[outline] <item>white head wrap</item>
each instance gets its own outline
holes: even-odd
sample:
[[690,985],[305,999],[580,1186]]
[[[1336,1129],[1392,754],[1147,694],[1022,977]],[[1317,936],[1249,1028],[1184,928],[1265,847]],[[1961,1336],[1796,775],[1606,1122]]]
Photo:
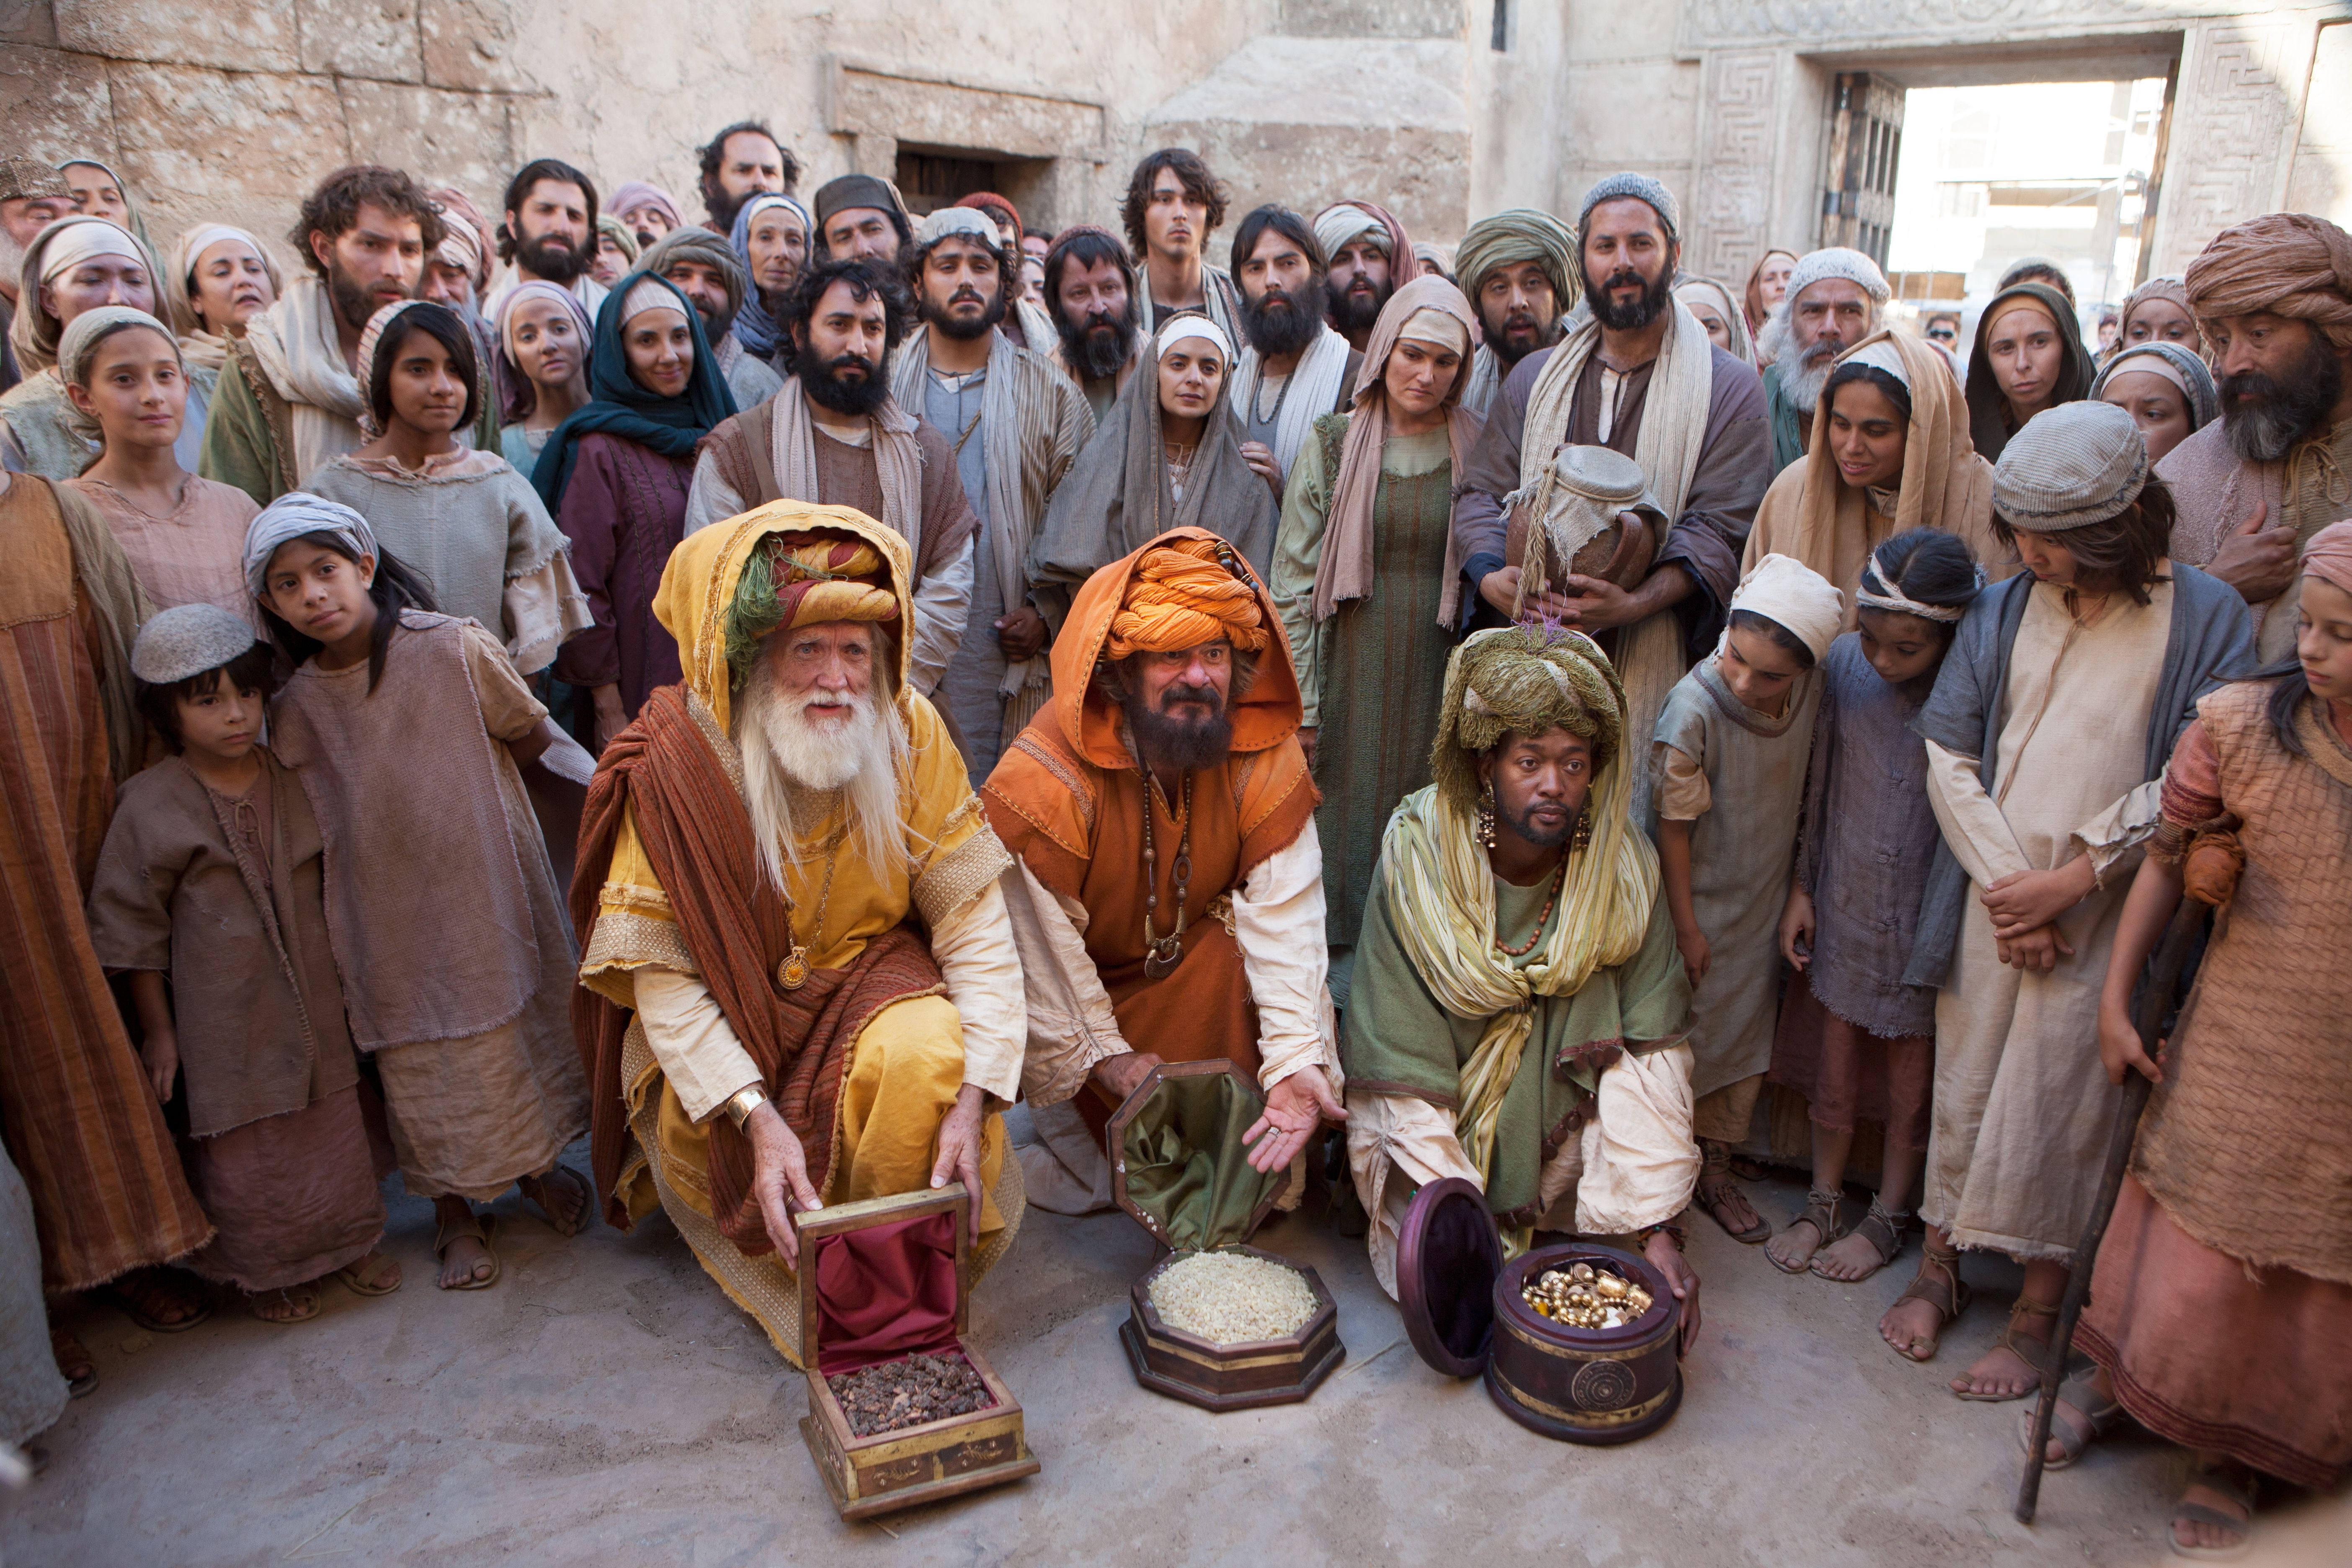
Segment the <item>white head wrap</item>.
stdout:
[[226,665],[253,647],[257,640],[250,622],[208,602],[193,602],[160,611],[140,627],[130,658],[133,677],[151,686],[174,683]]
[[657,309],[683,311],[685,308],[675,288],[654,277],[643,277],[624,300],[620,318],[624,325],[637,315]]
[[749,201],[744,210],[746,225],[756,219],[760,213],[770,208],[777,208],[791,212],[800,219],[804,234],[814,234],[814,223],[805,206],[794,197],[780,193],[764,192],[754,195]]
[[1416,311],[1399,329],[1398,339],[1422,342],[1467,356],[1471,347],[1468,331],[1461,321],[1449,311],[1433,307],[1427,307]]
[[332,535],[354,557],[381,558],[381,552],[366,520],[352,508],[314,494],[298,490],[285,493],[258,513],[249,525],[244,550],[244,564],[249,592],[259,601],[266,601],[267,569],[277,550],[287,542],[314,532]]
[[119,256],[139,264],[143,269],[148,264],[145,255],[130,233],[103,219],[93,219],[70,224],[53,232],[44,255],[40,281],[47,284],[84,261],[99,256]]
[[59,342],[58,366],[61,376],[68,384],[86,385],[87,359],[98,344],[117,331],[135,327],[145,327],[161,334],[171,346],[176,358],[182,354],[177,340],[164,323],[147,312],[131,307],[108,305],[82,312],[66,326]]
[[1161,327],[1155,338],[1156,352],[1164,353],[1174,343],[1188,338],[1199,338],[1213,343],[1228,367],[1234,363],[1234,354],[1230,337],[1213,320],[1204,315],[1186,313],[1171,317]]
[[1844,600],[1841,591],[1795,558],[1773,552],[1763,557],[1736,590],[1729,609],[1750,611],[1784,627],[1801,640],[1818,663],[1842,629]]
[[497,307],[496,322],[501,343],[509,361],[515,360],[515,348],[511,335],[516,310],[523,302],[535,298],[544,298],[566,306],[580,334],[583,364],[593,332],[593,326],[578,297],[563,287],[545,280],[533,279],[520,281],[500,297]]
[[922,218],[914,232],[914,244],[919,249],[925,249],[950,236],[976,237],[992,248],[1002,247],[1002,236],[994,222],[975,207],[946,206],[936,209]]
[[1327,259],[1342,247],[1355,242],[1370,234],[1375,237],[1378,247],[1385,256],[1391,244],[1386,228],[1377,218],[1359,206],[1343,202],[1327,208],[1313,221],[1315,237]]
[[234,241],[250,247],[257,257],[267,260],[267,254],[250,233],[236,226],[219,224],[206,224],[199,226],[181,239],[180,247],[186,257],[191,272],[201,262],[204,253],[213,246],[225,241]]
[[[1874,553],[1865,559],[1856,599],[1857,607],[1899,613],[1939,623],[1958,623],[1965,614],[1965,607],[1927,605],[1910,598],[1881,573]],[[1983,574],[1981,565],[1978,569],[1979,580]]]
[[1875,305],[1884,305],[1891,296],[1891,288],[1876,263],[1868,255],[1851,247],[1832,247],[1811,251],[1800,258],[1790,275],[1780,310],[1792,311],[1795,301],[1804,289],[1820,281],[1834,279],[1847,279],[1861,287]]
[[1910,377],[1900,354],[1889,340],[1880,337],[1845,354],[1840,361],[1840,364],[1861,364],[1882,372],[1891,376],[1908,390],[1912,387]]

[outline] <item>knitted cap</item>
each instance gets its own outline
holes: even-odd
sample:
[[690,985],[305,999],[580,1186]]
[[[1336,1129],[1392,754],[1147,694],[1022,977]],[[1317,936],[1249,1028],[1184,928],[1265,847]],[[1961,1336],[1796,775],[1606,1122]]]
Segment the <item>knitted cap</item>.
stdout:
[[1662,183],[1649,176],[1628,171],[1607,176],[1594,185],[1586,195],[1578,221],[1580,236],[1594,207],[1607,200],[1630,197],[1644,201],[1657,212],[1665,227],[1668,240],[1678,240],[1680,228],[1679,205],[1675,196]]
[[26,156],[0,157],[0,201],[21,199],[70,199],[70,193],[58,168]]
[[1882,305],[1890,298],[1891,289],[1880,268],[1868,255],[1850,247],[1833,247],[1811,251],[1799,259],[1790,277],[1784,298],[1791,303],[1810,285],[1830,279],[1848,279],[1861,286],[1874,301]]
[[176,683],[230,663],[258,641],[250,623],[211,603],[196,602],[165,609],[153,616],[140,628],[131,651],[131,665],[133,676],[151,686]]
[[2103,522],[2121,513],[2137,500],[2147,481],[2149,468],[2145,444],[2133,416],[2121,407],[2102,402],[2080,401],[2054,405],[2032,418],[2008,441],[1994,469],[1993,500],[1996,512],[2014,529],[2037,532],[2057,532]]

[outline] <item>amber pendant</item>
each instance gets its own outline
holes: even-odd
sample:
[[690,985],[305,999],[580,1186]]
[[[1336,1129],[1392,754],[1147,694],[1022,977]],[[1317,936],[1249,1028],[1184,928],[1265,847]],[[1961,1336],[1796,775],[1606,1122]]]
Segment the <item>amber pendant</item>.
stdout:
[[810,973],[806,949],[803,944],[795,943],[789,953],[777,966],[776,976],[779,985],[789,991],[796,991],[807,982]]

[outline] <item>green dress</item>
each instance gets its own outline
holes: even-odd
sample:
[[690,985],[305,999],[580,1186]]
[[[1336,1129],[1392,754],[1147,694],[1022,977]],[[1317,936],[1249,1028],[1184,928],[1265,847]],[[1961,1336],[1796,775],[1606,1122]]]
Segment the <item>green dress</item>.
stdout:
[[1327,622],[1314,624],[1308,611],[1349,414],[1320,417],[1288,480],[1271,581],[1297,664],[1307,723],[1318,731],[1313,775],[1323,797],[1315,820],[1324,858],[1328,941],[1333,950],[1330,984],[1336,1005],[1348,1004],[1352,952],[1359,938],[1382,832],[1402,798],[1428,784],[1451,639],[1438,620],[1451,513],[1453,471],[1445,429],[1387,440],[1373,513],[1374,593],[1346,604]]
[[[1674,936],[1666,899],[1655,899],[1643,944],[1626,963],[1596,971],[1572,994],[1534,997],[1532,1031],[1498,1116],[1487,1200],[1501,1224],[1529,1225],[1539,1212],[1538,1184],[1543,1165],[1593,1113],[1596,1081],[1621,1050],[1644,1054],[1681,1044],[1687,1033],[1691,992]],[[1353,999],[1342,1023],[1342,1062],[1349,1089],[1412,1096],[1452,1110],[1460,1110],[1460,1074],[1485,1034],[1486,1019],[1457,1017],[1442,1008],[1394,933],[1383,877],[1372,879],[1356,954]],[[1496,879],[1496,939],[1509,948],[1528,947],[1519,968],[1542,946],[1538,922],[1550,899],[1551,881],[1520,889]]]

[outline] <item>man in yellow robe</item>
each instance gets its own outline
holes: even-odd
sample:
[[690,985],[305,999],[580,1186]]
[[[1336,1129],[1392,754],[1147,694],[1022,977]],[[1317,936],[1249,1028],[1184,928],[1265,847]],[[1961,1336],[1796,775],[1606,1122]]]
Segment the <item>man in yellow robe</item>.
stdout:
[[659,1204],[708,1269],[796,1364],[802,1358],[794,1211],[961,1182],[975,1194],[973,1278],[1003,1256],[1024,1210],[1018,1163],[1005,1160],[1000,1110],[1018,1092],[1025,1017],[1017,953],[997,879],[1012,861],[983,817],[935,709],[907,684],[910,561],[903,539],[856,510],[782,500],[689,535],[667,564],[654,609],[684,654],[685,683],[659,690],[604,755],[589,797],[571,908],[585,950],[575,1020],[592,1082],[593,1165],[609,1219],[625,1229]]

